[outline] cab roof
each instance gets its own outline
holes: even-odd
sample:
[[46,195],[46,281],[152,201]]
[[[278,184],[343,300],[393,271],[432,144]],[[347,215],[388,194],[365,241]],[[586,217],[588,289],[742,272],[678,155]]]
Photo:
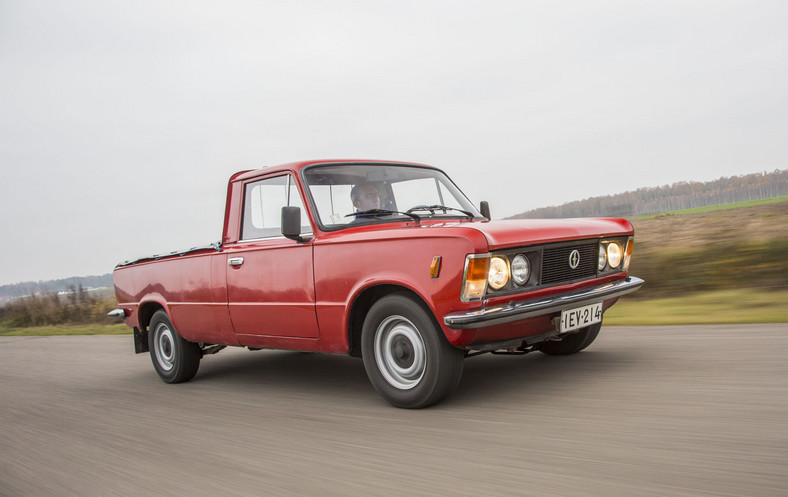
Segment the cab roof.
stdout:
[[283,172],[292,172],[298,174],[300,170],[308,166],[319,165],[349,165],[353,164],[362,165],[394,165],[415,166],[433,169],[438,169],[433,166],[419,163],[396,161],[375,160],[363,159],[326,159],[322,160],[314,160],[300,161],[277,165],[264,167],[260,169],[243,171],[237,173],[230,178],[230,182],[239,181],[244,181],[251,178],[272,173]]

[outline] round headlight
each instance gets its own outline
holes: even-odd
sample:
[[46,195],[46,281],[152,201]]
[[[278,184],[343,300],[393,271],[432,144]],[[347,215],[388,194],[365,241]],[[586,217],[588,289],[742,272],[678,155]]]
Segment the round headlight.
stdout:
[[513,281],[519,286],[525,285],[527,283],[530,276],[530,264],[528,258],[522,254],[519,254],[513,258],[511,264],[511,270]]
[[598,262],[598,271],[603,271],[605,268],[607,261],[607,255],[606,248],[604,245],[600,245],[599,247]]
[[612,242],[608,244],[607,251],[607,255],[610,267],[613,268],[617,268],[621,264],[623,253],[621,246],[618,243]]
[[488,283],[493,290],[498,290],[504,287],[508,281],[509,277],[509,267],[507,261],[501,257],[492,257],[490,263],[488,277]]

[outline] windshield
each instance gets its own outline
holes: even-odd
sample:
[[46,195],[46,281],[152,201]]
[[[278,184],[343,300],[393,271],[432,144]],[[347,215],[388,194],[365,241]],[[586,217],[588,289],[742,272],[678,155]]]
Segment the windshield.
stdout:
[[445,174],[437,170],[415,166],[370,164],[349,164],[341,165],[314,166],[304,170],[303,176],[321,225],[328,229],[339,228],[354,224],[371,223],[417,219],[444,218],[472,218],[481,216],[470,202]]

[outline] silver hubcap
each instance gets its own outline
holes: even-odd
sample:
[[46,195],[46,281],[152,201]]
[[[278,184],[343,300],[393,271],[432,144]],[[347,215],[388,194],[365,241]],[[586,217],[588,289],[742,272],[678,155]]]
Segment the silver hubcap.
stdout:
[[154,349],[156,359],[159,365],[163,370],[168,371],[172,369],[174,365],[174,339],[171,331],[167,325],[162,323],[158,325],[154,331]]
[[422,336],[415,325],[402,316],[390,316],[379,325],[375,337],[375,358],[378,369],[390,385],[402,390],[413,389],[421,380],[424,374],[426,365],[426,351]]

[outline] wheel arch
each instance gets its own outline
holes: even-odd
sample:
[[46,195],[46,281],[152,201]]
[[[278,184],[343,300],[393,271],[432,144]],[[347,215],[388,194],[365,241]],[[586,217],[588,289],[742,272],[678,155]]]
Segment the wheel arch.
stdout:
[[160,310],[164,310],[169,316],[169,313],[165,306],[161,303],[156,301],[150,301],[141,304],[139,308],[139,324],[142,330],[147,330],[149,324],[153,316],[156,312]]
[[388,284],[379,284],[366,288],[356,296],[351,306],[348,318],[348,354],[354,357],[361,357],[361,334],[364,321],[369,310],[374,303],[385,296],[393,294],[403,294],[417,302],[432,319],[437,329],[441,330],[434,312],[422,296],[410,288],[396,284],[386,283]]

